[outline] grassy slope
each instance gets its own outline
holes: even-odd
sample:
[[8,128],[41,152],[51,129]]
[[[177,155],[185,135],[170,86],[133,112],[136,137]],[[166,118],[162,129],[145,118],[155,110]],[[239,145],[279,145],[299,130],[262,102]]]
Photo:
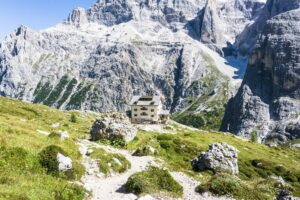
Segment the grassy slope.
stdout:
[[[208,64],[210,71],[208,74],[192,84],[191,88],[194,88],[195,92],[200,89],[197,87],[202,87],[205,93],[199,97],[188,97],[191,101],[190,105],[182,110],[177,112],[172,115],[172,119],[180,123],[195,127],[195,128],[208,129],[219,130],[224,114],[226,105],[228,100],[229,93],[229,82],[228,78],[218,71],[212,58],[208,55],[202,55]],[[208,109],[200,111],[196,111],[199,107],[204,107]]]
[[[76,123],[70,123],[71,113],[49,108],[45,106],[28,104],[15,100],[0,98],[0,145],[1,149],[0,170],[0,199],[55,199],[55,194],[63,193],[67,197],[59,199],[81,199],[82,188],[76,188],[67,182],[67,180],[54,177],[46,174],[42,169],[38,162],[38,153],[47,146],[53,144],[60,146],[70,155],[75,165],[79,163],[80,155],[78,152],[78,148],[75,144],[76,138],[85,137],[89,130],[95,118],[95,114],[79,113],[75,113],[78,119]],[[211,179],[213,173],[209,171],[198,173],[192,171],[190,161],[202,151],[207,150],[209,144],[216,142],[226,142],[234,146],[239,149],[239,163],[240,173],[239,178],[248,185],[270,199],[275,192],[268,183],[260,184],[268,179],[263,176],[262,170],[268,172],[273,171],[267,168],[271,166],[282,165],[286,171],[290,171],[294,175],[300,174],[300,152],[285,148],[270,148],[263,145],[242,140],[231,135],[225,135],[221,133],[196,130],[192,131],[172,123],[170,131],[177,134],[171,135],[160,134],[155,132],[144,132],[140,131],[135,139],[127,145],[128,150],[133,151],[139,147],[141,148],[147,144],[151,145],[159,151],[158,157],[163,159],[171,170],[182,171],[190,175],[199,180],[199,182],[204,183]],[[59,130],[66,131],[70,134],[71,138],[64,141],[37,133],[37,129],[50,132]],[[255,168],[251,163],[255,159],[261,159],[270,163],[268,167],[264,170]],[[294,194],[300,197],[300,186],[299,181],[288,182],[294,189]],[[51,125],[58,122],[62,125],[54,129]],[[78,175],[82,169],[80,166],[74,166],[79,170]]]
[[[14,100],[4,98],[0,98],[0,145],[1,149],[0,176],[0,199],[54,199],[58,194],[63,194],[65,199],[71,198],[76,199],[81,198],[82,188],[78,188],[67,182],[67,180],[47,175],[40,165],[38,159],[38,153],[47,146],[53,144],[60,146],[73,160],[73,166],[76,170],[77,177],[74,179],[78,179],[83,172],[83,168],[80,164],[80,155],[78,151],[78,147],[75,143],[77,137],[85,134],[89,129],[94,119],[93,114],[76,113],[79,122],[75,123],[70,122],[71,113],[53,109],[40,105],[33,105]],[[52,138],[38,133],[37,130],[52,132],[53,131],[68,131],[71,138],[63,141],[58,138]],[[55,129],[51,125],[58,122],[61,126]],[[24,160],[23,154],[26,155]],[[20,149],[15,148],[20,147]]]
[[[300,152],[286,148],[270,148],[266,146],[237,138],[232,135],[226,135],[217,132],[197,131],[193,131],[174,125],[175,129],[171,132],[178,133],[174,135],[164,135],[153,132],[139,132],[138,136],[128,145],[129,150],[134,150],[138,147],[147,145],[151,145],[159,151],[158,157],[159,157],[166,161],[168,167],[172,170],[183,171],[199,180],[202,183],[208,182],[214,172],[207,171],[200,173],[193,172],[190,161],[202,152],[207,150],[209,144],[217,142],[225,142],[234,146],[239,150],[239,165],[240,171],[239,178],[243,180],[248,185],[254,189],[258,189],[258,187],[267,187],[266,191],[260,190],[263,199],[272,199],[272,195],[276,193],[272,186],[264,183],[258,184],[259,183],[268,180],[264,173],[270,173],[271,169],[263,169],[255,168],[252,164],[252,160],[260,159],[268,162],[270,168],[282,165],[285,171],[286,172],[290,171],[292,175],[300,177]],[[300,196],[300,179],[298,181],[289,181],[287,180],[294,190],[295,195]]]

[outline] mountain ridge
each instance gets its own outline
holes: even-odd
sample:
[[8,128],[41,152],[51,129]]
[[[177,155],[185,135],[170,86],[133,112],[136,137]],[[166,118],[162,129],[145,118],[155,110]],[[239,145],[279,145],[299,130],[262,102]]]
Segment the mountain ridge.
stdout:
[[[197,116],[201,122],[200,115],[213,111],[212,116],[221,116],[224,111],[224,105],[231,93],[232,87],[241,81],[235,77],[236,69],[228,64],[224,58],[208,48],[200,41],[190,36],[186,26],[189,20],[193,20],[201,8],[197,4],[205,5],[206,1],[189,0],[172,3],[168,0],[163,1],[158,4],[154,1],[147,3],[137,4],[138,1],[99,1],[87,10],[75,9],[65,22],[41,31],[35,32],[25,27],[21,27],[14,33],[9,35],[1,45],[0,56],[1,60],[0,69],[1,78],[0,87],[1,95],[44,104],[63,109],[80,109],[107,112],[113,110],[125,111],[129,108],[128,103],[132,95],[146,93],[144,92],[156,93],[165,97],[165,106],[175,112],[182,111],[192,106],[199,111],[190,113]],[[220,5],[225,5],[224,1],[219,0],[220,6],[216,9],[221,10]],[[237,7],[236,13],[243,13]],[[223,13],[232,11],[224,9]],[[211,99],[206,102],[200,99]],[[215,101],[222,98],[221,102]],[[126,12],[120,12],[125,8]],[[208,96],[213,93],[217,95]]]

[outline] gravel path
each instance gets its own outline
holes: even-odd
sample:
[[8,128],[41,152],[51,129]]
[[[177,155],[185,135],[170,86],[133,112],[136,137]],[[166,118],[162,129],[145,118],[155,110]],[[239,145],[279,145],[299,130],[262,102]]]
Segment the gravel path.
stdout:
[[[153,157],[149,156],[145,156],[141,157],[132,156],[130,152],[123,150],[117,149],[110,146],[107,146],[94,143],[87,140],[82,140],[78,143],[80,146],[80,151],[83,156],[83,164],[86,169],[86,175],[82,179],[85,188],[92,192],[91,200],[135,200],[139,198],[133,194],[127,194],[122,187],[126,182],[129,177],[134,173],[144,170],[150,165],[159,166]],[[131,164],[131,169],[124,173],[120,174],[114,174],[109,177],[105,177],[99,170],[96,160],[85,155],[91,148],[101,148],[105,150],[110,153],[117,153],[123,155]],[[222,197],[214,197],[207,193],[202,195],[195,192],[195,189],[198,184],[198,182],[192,178],[181,172],[170,172],[173,177],[179,184],[183,186],[184,191],[183,200],[228,200],[228,198]],[[147,195],[139,199],[144,200],[169,200],[173,198],[169,198],[157,197],[155,198],[150,195]]]
[[[154,158],[149,156],[139,157],[132,156],[128,151],[116,149],[108,146],[101,145],[87,141],[88,140],[84,140],[79,143],[80,147],[80,151],[83,155],[83,165],[85,166],[87,173],[82,180],[86,189],[92,192],[91,200],[133,200],[137,199],[137,196],[133,194],[128,194],[124,193],[122,186],[126,183],[127,179],[134,173],[144,170],[150,165],[157,165],[154,160]],[[112,175],[111,177],[104,177],[104,175],[100,173],[96,161],[92,159],[85,155],[86,151],[92,147],[105,149],[108,152],[113,153],[117,153],[121,154],[127,158],[131,163],[131,169],[124,173]]]
[[201,195],[195,191],[195,189],[199,183],[200,182],[198,182],[192,178],[181,172],[170,172],[173,177],[179,184],[183,186],[184,193],[183,196],[183,200],[229,200],[228,198],[224,197],[215,197],[208,193]]

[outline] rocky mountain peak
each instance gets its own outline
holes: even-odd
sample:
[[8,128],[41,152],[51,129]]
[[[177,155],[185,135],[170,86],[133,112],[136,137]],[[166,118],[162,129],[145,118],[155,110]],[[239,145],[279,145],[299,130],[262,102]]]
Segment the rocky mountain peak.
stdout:
[[19,26],[11,35],[10,33],[10,38],[12,38],[17,37],[22,38],[26,40],[29,34],[31,34],[33,31],[31,29],[24,25]]
[[87,10],[87,18],[92,22],[97,22],[104,25],[111,26],[117,24],[124,23],[122,22],[127,22],[133,19],[133,15],[131,7],[128,2],[128,0],[98,0],[91,8]]
[[67,21],[69,24],[73,24],[74,26],[79,27],[82,25],[87,23],[88,21],[85,9],[83,8],[77,7],[79,8],[74,9],[70,15],[69,16],[67,20]]

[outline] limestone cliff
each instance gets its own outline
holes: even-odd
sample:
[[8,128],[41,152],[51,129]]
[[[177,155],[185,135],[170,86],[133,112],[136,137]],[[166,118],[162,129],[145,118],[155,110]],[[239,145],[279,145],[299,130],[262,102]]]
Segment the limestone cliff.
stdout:
[[257,134],[261,142],[268,143],[276,142],[277,143],[285,142],[290,139],[300,138],[300,129],[299,125],[300,115],[300,31],[300,9],[295,9],[276,16],[267,22],[258,41],[255,49],[249,59],[248,67],[242,84],[236,96],[230,100],[221,129],[225,131],[229,131],[242,136],[251,137],[251,134]]

